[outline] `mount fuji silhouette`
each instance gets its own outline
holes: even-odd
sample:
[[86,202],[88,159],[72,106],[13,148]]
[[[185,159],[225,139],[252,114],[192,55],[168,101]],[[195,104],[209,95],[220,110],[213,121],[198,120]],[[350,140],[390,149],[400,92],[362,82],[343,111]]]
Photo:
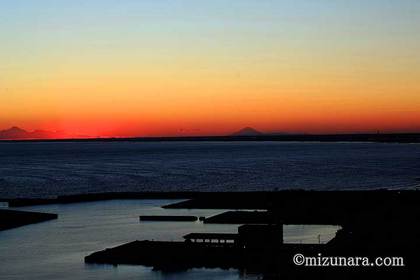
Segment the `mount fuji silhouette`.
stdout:
[[23,140],[28,139],[26,140],[33,139],[56,139],[77,138],[89,138],[86,136],[81,136],[68,134],[62,131],[51,131],[41,130],[27,131],[23,129],[16,126],[10,128],[5,130],[0,130],[0,140]]
[[251,127],[246,127],[232,134],[232,136],[256,136],[263,135],[263,133]]

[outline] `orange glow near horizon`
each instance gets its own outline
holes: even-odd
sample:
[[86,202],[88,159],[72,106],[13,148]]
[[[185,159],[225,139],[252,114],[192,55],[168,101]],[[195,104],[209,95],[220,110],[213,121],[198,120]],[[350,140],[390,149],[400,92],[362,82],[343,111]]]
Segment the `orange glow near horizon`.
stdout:
[[[335,85],[328,84],[329,78],[333,80],[333,75],[326,75],[325,79],[314,82],[300,76],[285,78],[282,74],[271,73],[273,77],[264,81],[255,81],[244,78],[217,77],[205,80],[186,74],[177,77],[172,80],[159,82],[157,78],[139,75],[137,78],[125,79],[112,78],[111,73],[107,78],[92,77],[93,82],[83,81],[81,77],[72,81],[67,80],[69,73],[51,80],[35,82],[27,88],[21,87],[19,83],[11,87],[7,102],[2,104],[3,117],[0,121],[0,128],[16,125],[29,129],[61,130],[74,134],[97,136],[163,136],[186,135],[221,135],[228,134],[245,126],[250,126],[263,131],[276,131],[306,133],[342,133],[386,131],[390,132],[407,131],[418,131],[420,127],[420,96],[416,85],[407,85],[408,89],[398,89],[399,82],[394,86],[388,82],[386,88],[379,88],[368,83],[360,85],[359,80],[350,78]],[[397,94],[404,90],[406,95]]]
[[[51,79],[29,82],[22,80],[10,87],[8,101],[2,104],[3,117],[0,122],[0,128],[16,125],[28,129],[62,130],[72,134],[107,137],[138,136],[215,135],[229,134],[245,126],[251,126],[259,130],[268,132],[331,133],[419,131],[420,127],[420,98],[418,86],[407,84],[405,88],[400,88],[402,82],[383,79],[382,84],[377,85],[363,77],[363,72],[354,78],[349,74],[344,79],[337,81],[333,73],[318,74],[319,80],[311,78],[314,73],[310,71],[297,76],[280,72],[259,73],[260,77],[250,78],[253,74],[250,70],[240,72],[239,77],[231,77],[230,70],[210,78],[208,73],[203,73],[204,79],[195,73],[169,73],[163,70],[154,77],[149,73],[123,77],[117,73],[108,73],[103,77],[89,73],[77,73],[69,72],[57,74]],[[405,95],[397,94],[404,90]]]
[[[7,43],[0,46],[0,130],[15,126],[30,130],[41,129],[97,137],[212,135],[226,135],[247,126],[266,132],[311,133],[420,132],[420,37],[419,22],[416,11],[420,11],[420,5],[413,3],[395,3],[396,7],[377,6],[365,3],[365,9],[360,11],[357,5],[345,2],[336,4],[337,13],[328,13],[330,6],[325,3],[310,4],[300,1],[261,2],[249,0],[227,5],[218,1],[208,1],[202,6],[192,3],[191,12],[183,9],[180,1],[175,0],[173,6],[163,3],[147,4],[128,1],[87,4],[82,11],[78,5],[30,2],[22,7],[11,4],[0,17],[10,19],[0,31]],[[320,14],[315,14],[307,5],[316,5]],[[82,23],[73,22],[76,14]],[[198,18],[193,10],[206,16]]]

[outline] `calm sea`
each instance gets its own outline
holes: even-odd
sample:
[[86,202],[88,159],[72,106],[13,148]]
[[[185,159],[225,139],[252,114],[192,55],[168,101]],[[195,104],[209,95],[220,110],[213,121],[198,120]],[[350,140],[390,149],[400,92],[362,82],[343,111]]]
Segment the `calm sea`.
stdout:
[[[297,189],[340,190],[348,189],[403,188],[417,188],[420,183],[420,144],[340,143],[218,142],[48,142],[28,143],[0,143],[0,197],[6,198],[21,197],[45,197],[57,195],[91,192],[122,191],[237,191]],[[83,258],[92,252],[139,239],[180,240],[184,234],[191,232],[235,232],[238,225],[205,225],[201,223],[139,223],[138,216],[142,214],[182,214],[202,216],[209,216],[223,211],[219,210],[198,210],[164,209],[158,207],[170,201],[150,200],[113,200],[96,202],[24,207],[23,210],[59,213],[59,219],[0,232],[0,279],[202,279],[253,279],[259,276],[241,274],[236,270],[195,269],[184,272],[164,273],[141,266],[106,266],[84,265]],[[326,242],[335,235],[337,226],[314,226],[286,225],[284,231],[285,242],[309,243]]]
[[6,198],[21,197],[39,197],[90,192],[125,191],[241,191],[287,189],[306,189],[329,190],[388,188],[414,188],[420,186],[420,144],[355,143],[248,142],[52,142],[0,143],[0,197]]

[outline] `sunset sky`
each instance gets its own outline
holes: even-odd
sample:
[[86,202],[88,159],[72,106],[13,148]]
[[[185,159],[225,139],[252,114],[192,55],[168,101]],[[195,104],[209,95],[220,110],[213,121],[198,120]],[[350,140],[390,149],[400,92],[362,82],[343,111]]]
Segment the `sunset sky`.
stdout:
[[63,130],[69,133],[99,136],[142,136],[227,134],[250,125],[262,131],[276,131],[318,133],[385,132],[420,131],[420,1],[414,0],[252,0],[112,0],[0,0],[0,130],[16,125],[25,129]]

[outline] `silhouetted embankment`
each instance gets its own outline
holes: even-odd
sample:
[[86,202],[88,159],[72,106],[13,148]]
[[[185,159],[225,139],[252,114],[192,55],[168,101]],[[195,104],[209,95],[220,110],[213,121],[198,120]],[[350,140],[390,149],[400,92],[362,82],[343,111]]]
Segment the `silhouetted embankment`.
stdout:
[[161,221],[184,222],[188,222],[197,221],[199,217],[195,216],[178,216],[158,215],[141,215],[139,218],[140,221]]
[[[270,213],[258,212],[230,212],[213,218],[226,223],[239,223],[246,222],[252,223],[256,220],[264,221],[271,220],[279,220],[286,224],[313,224],[342,225],[353,224],[363,221],[376,221],[376,220],[403,222],[410,225],[416,220],[420,220],[420,190],[373,190],[371,191],[289,191],[267,192],[223,193],[199,193],[192,199],[164,206],[164,208],[207,209],[266,209],[271,211]],[[207,222],[212,221],[206,218]]]
[[143,199],[187,199],[196,197],[197,193],[191,192],[108,192],[104,193],[93,193],[72,195],[60,196],[49,198],[27,198],[5,199],[0,199],[0,201],[8,202],[10,207],[18,207],[38,205],[57,204],[63,204],[84,202],[101,201],[106,200],[110,200]]
[[0,209],[0,230],[4,230],[22,226],[54,219],[57,219],[58,215],[57,214],[43,213],[35,212],[19,211],[4,209]]
[[163,208],[209,209],[266,209],[275,204],[289,205],[293,202],[297,202],[301,205],[311,205],[317,203],[331,203],[339,205],[343,201],[351,202],[371,203],[376,201],[397,202],[403,200],[417,199],[420,193],[420,190],[395,190],[377,189],[375,190],[354,190],[332,191],[298,190],[258,191],[232,192],[160,192],[116,192],[94,193],[81,194],[60,196],[48,198],[11,198],[0,199],[0,201],[8,202],[10,207],[16,207],[49,204],[60,204],[121,199],[164,199],[185,200],[165,206]]
[[270,224],[274,223],[276,219],[270,212],[266,211],[229,211],[206,218],[203,223],[212,224]]

